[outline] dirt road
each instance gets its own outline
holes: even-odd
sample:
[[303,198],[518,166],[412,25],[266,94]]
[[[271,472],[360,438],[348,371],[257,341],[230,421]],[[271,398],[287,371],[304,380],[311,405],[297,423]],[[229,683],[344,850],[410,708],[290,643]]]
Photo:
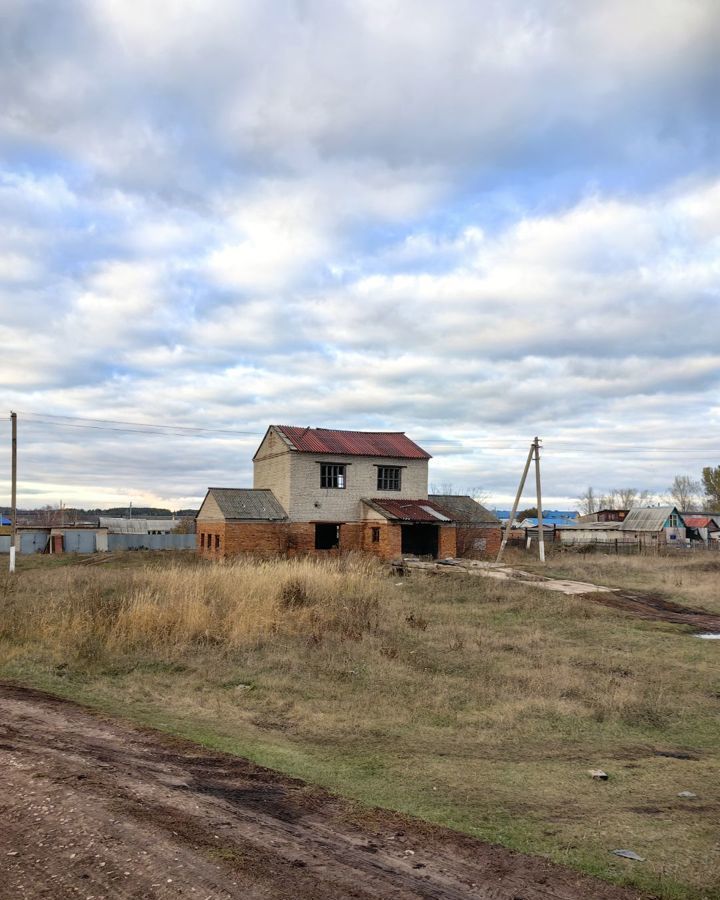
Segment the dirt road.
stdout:
[[401,563],[393,564],[394,568],[402,573],[421,571],[436,573],[469,575],[531,585],[544,590],[571,595],[623,611],[639,618],[649,619],[690,626],[697,631],[720,633],[720,615],[701,609],[696,609],[679,604],[656,595],[547,576],[517,568],[488,562],[460,559],[449,559],[432,562],[404,558]]
[[363,811],[316,788],[239,759],[95,715],[81,707],[29,690],[0,684],[0,898],[82,898],[88,900],[107,898],[194,898],[198,900],[274,898],[326,900],[385,898],[421,898],[509,900],[579,899],[618,900],[637,896],[535,858],[517,854],[414,820],[381,811]]
[[639,618],[688,625],[697,631],[720,633],[720,616],[701,609],[694,609],[654,595],[641,592],[615,590],[608,593],[595,593],[582,595],[587,599],[631,614]]

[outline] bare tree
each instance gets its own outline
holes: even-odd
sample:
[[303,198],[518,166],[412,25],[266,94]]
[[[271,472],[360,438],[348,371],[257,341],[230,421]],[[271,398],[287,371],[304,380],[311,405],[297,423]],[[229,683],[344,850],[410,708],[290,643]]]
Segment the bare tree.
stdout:
[[480,504],[483,505],[488,501],[490,494],[480,485],[473,485],[467,487],[466,491],[467,495]]
[[700,483],[685,475],[676,475],[669,489],[670,497],[673,503],[681,512],[690,510],[697,507],[700,503],[700,499],[702,492],[702,487]]
[[596,512],[598,508],[596,495],[592,486],[588,486],[587,490],[578,499],[581,511],[583,515],[590,515]]
[[598,509],[615,509],[620,508],[619,500],[617,496],[617,492],[614,490],[606,494],[601,495],[598,500]]
[[449,496],[454,495],[464,495],[469,496],[477,502],[481,504],[485,503],[490,495],[479,485],[460,487],[451,482],[443,482],[441,483],[432,483],[430,486],[430,494],[436,494]]
[[634,488],[623,488],[621,489],[616,489],[612,492],[616,499],[618,506],[615,508],[626,509],[630,509],[638,505],[638,490]]
[[455,486],[452,482],[447,482],[437,483],[438,482],[430,484],[430,494],[453,495],[457,493]]

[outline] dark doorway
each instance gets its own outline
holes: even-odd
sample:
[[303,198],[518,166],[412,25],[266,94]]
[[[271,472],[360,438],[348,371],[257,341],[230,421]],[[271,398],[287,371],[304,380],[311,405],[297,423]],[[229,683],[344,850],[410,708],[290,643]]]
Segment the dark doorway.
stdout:
[[337,549],[339,546],[340,532],[340,525],[333,523],[317,523],[315,526],[315,550],[324,550]]
[[403,554],[422,556],[431,556],[436,559],[438,552],[438,526],[430,524],[401,525],[401,549]]

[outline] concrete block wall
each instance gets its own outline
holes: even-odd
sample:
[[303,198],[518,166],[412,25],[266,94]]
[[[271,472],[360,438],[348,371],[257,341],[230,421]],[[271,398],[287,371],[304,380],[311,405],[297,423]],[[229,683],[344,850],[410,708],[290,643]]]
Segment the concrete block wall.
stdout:
[[276,498],[288,513],[291,500],[290,491],[290,477],[291,453],[283,439],[271,429],[259,447],[253,462],[253,486],[257,489],[262,488],[272,490]]
[[[428,461],[424,459],[389,459],[337,455],[329,456],[300,453],[290,453],[290,497],[288,505],[283,504],[291,521],[357,522],[363,518],[364,508],[360,501],[364,498],[387,497],[391,499],[428,499]],[[341,489],[325,489],[320,487],[320,467],[322,462],[346,464],[346,487]],[[380,465],[401,466],[401,491],[377,491],[377,469]]]

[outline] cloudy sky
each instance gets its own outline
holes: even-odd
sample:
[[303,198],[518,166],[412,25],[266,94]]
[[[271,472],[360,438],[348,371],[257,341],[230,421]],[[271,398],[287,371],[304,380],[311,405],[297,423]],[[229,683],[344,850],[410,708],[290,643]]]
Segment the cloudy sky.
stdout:
[[[703,465],[720,464],[720,13],[714,0],[198,0],[0,0],[0,376],[6,408],[20,411],[20,504],[196,504],[209,484],[250,485],[250,457],[268,423],[406,431],[433,453],[432,482],[482,488],[500,505],[512,496],[530,439],[541,435],[547,504],[568,505],[590,483],[600,490],[631,486],[662,492],[677,473],[696,476]],[[3,412],[0,440],[6,447],[10,428]]]

